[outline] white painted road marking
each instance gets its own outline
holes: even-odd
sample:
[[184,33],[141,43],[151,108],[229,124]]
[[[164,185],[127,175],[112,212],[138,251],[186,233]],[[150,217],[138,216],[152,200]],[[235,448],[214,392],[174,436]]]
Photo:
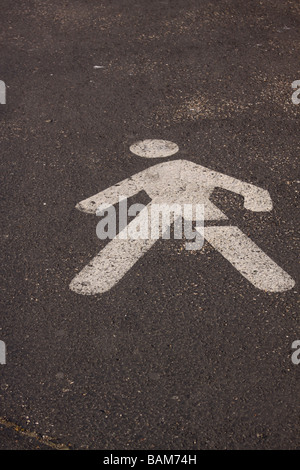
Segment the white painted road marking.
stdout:
[[169,141],[161,140],[152,140],[148,139],[148,140],[139,141],[134,144],[130,147],[130,151],[135,154],[141,157],[150,158],[162,158],[173,155],[179,151],[179,147],[174,143]]
[[206,227],[204,232],[206,240],[230,262],[241,274],[257,288],[270,292],[280,292],[292,289],[295,284],[294,280],[270,258],[252,241],[237,227],[231,226],[217,226],[213,227]]
[[[77,293],[88,295],[99,294],[108,291],[118,283],[122,278],[134,265],[153,245],[157,241],[154,239],[126,239],[122,239],[123,234],[120,231],[119,238],[115,238],[108,243],[105,247],[73,280],[70,285],[70,288]],[[134,224],[139,220],[143,223],[144,212],[148,218],[148,211],[146,207],[142,212],[122,231],[130,230],[130,226]]]
[[[186,160],[176,160],[171,162],[157,164],[77,204],[76,208],[88,213],[96,214],[97,209],[101,204],[112,205],[116,204],[121,196],[128,198],[144,190],[152,200],[152,204],[200,204],[204,205],[205,220],[228,220],[227,216],[220,211],[209,199],[214,189],[219,187],[244,196],[244,208],[253,211],[272,211],[272,202],[268,191],[206,168]],[[205,237],[246,278],[255,286],[260,289],[272,292],[279,292],[290,289],[294,286],[294,280],[278,266],[236,227],[210,227],[205,229]],[[71,281],[70,287],[73,291],[83,294],[91,294],[102,293],[112,288],[151,247],[156,240],[123,240],[120,235],[114,239]],[[161,158],[176,153],[176,144],[164,141],[151,141],[147,140],[130,146],[136,153],[146,158]],[[144,215],[142,211],[138,216],[142,224]],[[224,234],[228,238],[222,238]]]

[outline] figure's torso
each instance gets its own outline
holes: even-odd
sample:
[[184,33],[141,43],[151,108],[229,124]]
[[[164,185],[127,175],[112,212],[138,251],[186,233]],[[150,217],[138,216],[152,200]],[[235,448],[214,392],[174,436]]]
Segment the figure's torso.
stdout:
[[153,166],[141,173],[144,189],[151,198],[153,203],[160,204],[200,204],[204,205],[204,214],[206,220],[225,220],[228,218],[210,201],[210,197],[215,187],[213,177],[209,177],[215,173],[206,168],[186,160],[177,160]]

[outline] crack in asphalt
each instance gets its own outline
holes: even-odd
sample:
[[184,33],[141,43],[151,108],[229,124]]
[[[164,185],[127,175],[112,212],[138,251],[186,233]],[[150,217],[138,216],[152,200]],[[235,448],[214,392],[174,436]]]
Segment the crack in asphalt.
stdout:
[[30,431],[25,429],[17,424],[14,423],[9,421],[2,417],[0,417],[0,424],[6,428],[12,429],[16,432],[24,436],[36,439],[39,442],[53,449],[58,450],[70,450],[70,447],[64,444],[55,443],[52,439],[46,436],[42,436],[35,432]]

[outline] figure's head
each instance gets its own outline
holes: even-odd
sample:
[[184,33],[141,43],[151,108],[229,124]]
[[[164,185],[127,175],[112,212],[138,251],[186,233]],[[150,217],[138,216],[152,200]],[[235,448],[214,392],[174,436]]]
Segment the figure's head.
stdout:
[[179,148],[175,143],[169,141],[163,140],[156,140],[146,139],[148,140],[139,141],[134,144],[130,146],[130,151],[135,154],[141,157],[148,158],[165,158],[174,154],[178,152]]

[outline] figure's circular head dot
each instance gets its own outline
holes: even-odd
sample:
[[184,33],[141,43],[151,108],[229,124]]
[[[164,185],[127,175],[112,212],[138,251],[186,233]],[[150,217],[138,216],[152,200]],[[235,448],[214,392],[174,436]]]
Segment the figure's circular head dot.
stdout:
[[172,155],[178,152],[179,148],[175,143],[169,141],[163,140],[153,140],[149,139],[147,140],[139,141],[134,144],[130,146],[130,151],[135,154],[141,157],[148,158],[164,158]]

